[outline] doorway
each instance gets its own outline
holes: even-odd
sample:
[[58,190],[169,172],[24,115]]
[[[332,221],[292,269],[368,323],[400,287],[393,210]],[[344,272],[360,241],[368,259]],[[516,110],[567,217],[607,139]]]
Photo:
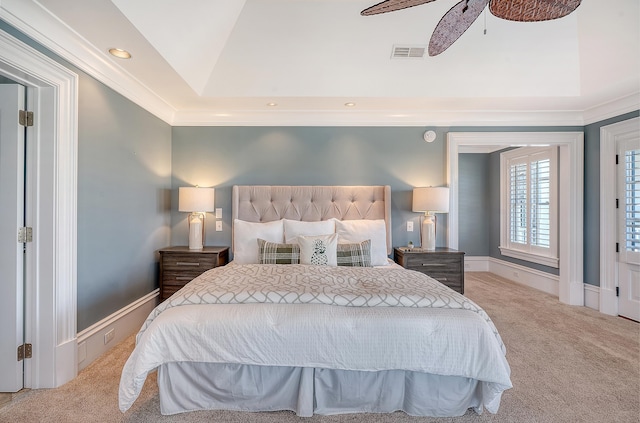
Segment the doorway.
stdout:
[[[633,227],[637,214],[631,213],[628,223],[622,211],[626,211],[626,196],[623,192],[624,186],[625,151],[637,151],[640,140],[640,118],[635,118],[602,127],[600,131],[600,187],[616,187],[616,189],[601,189],[600,196],[600,311],[610,315],[622,315],[638,321],[640,317],[640,270],[637,250],[633,243],[627,244],[626,228]],[[630,194],[632,201],[638,194],[632,190]],[[631,163],[632,171],[637,165]],[[619,158],[616,166],[616,154]],[[619,205],[616,209],[616,199]],[[631,236],[635,229],[631,229]]]
[[33,240],[31,265],[24,270],[34,277],[27,277],[24,301],[24,334],[33,346],[32,357],[24,363],[24,387],[29,388],[55,388],[74,378],[77,373],[76,316],[76,262],[77,140],[78,76],[48,57],[4,32],[0,30],[0,75],[27,88],[27,103],[33,106],[34,120],[32,143],[33,165],[28,167],[25,176],[33,185],[32,195],[26,200],[32,204]]
[[583,217],[584,145],[582,132],[451,132],[447,136],[447,150],[448,160],[447,177],[450,188],[450,203],[448,237],[448,246],[454,249],[458,247],[458,157],[459,149],[463,146],[481,147],[486,146],[516,147],[525,146],[544,146],[555,145],[559,147],[560,178],[559,193],[560,200],[559,209],[559,241],[558,252],[561,259],[559,273],[559,301],[571,305],[584,305],[583,266]]

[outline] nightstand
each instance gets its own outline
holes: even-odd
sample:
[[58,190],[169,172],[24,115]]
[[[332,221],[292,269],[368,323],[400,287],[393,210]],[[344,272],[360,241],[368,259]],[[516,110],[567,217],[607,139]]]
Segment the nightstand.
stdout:
[[442,247],[434,249],[436,251],[429,251],[416,248],[411,249],[403,247],[401,248],[394,248],[394,260],[400,265],[407,269],[418,271],[428,275],[451,288],[452,289],[464,294],[464,252]]
[[205,247],[201,250],[191,250],[186,246],[176,246],[165,248],[159,250],[160,258],[160,279],[159,283],[160,293],[160,299],[162,302],[185,285],[190,281],[204,272],[213,268],[227,264],[229,247]]

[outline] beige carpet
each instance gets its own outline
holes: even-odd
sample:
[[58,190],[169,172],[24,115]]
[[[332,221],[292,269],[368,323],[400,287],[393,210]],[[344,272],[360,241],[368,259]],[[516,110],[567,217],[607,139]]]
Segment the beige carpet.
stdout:
[[0,410],[0,422],[265,422],[378,422],[382,423],[421,422],[594,422],[640,423],[640,324],[620,318],[607,316],[590,309],[563,305],[550,295],[507,281],[488,273],[467,273],[466,278],[466,295],[485,309],[494,321],[507,347],[507,357],[511,367],[514,388],[504,393],[499,414],[493,415],[486,412],[480,416],[470,411],[458,418],[413,418],[400,412],[385,415],[361,414],[300,418],[289,412],[251,413],[219,411],[195,412],[172,416],[160,416],[155,374],[151,374],[140,397],[125,415],[117,408],[117,393],[120,371],[133,345],[132,336],[85,369],[76,379],[57,389],[29,391]]

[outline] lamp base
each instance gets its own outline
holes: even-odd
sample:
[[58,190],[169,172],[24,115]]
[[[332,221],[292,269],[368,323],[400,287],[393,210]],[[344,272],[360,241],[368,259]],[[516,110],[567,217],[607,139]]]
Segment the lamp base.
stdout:
[[428,251],[434,251],[436,247],[436,228],[435,215],[427,213],[425,213],[421,229],[421,248]]
[[189,250],[203,250],[204,226],[204,221],[203,217],[201,213],[192,213],[189,217]]

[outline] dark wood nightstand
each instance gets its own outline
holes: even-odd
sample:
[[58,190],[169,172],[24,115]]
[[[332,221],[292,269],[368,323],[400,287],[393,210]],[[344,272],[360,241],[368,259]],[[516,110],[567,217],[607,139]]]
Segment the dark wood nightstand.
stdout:
[[159,250],[160,258],[160,279],[159,283],[160,293],[160,300],[163,301],[181,288],[194,278],[206,271],[216,267],[225,265],[228,261],[228,247],[209,247],[205,246],[202,250],[191,250],[186,246],[176,246],[165,248]]
[[403,247],[401,248],[394,248],[394,260],[400,265],[407,269],[418,271],[426,274],[446,285],[452,289],[464,294],[464,252],[448,248],[438,248],[434,251],[429,251],[416,248],[411,249]]

